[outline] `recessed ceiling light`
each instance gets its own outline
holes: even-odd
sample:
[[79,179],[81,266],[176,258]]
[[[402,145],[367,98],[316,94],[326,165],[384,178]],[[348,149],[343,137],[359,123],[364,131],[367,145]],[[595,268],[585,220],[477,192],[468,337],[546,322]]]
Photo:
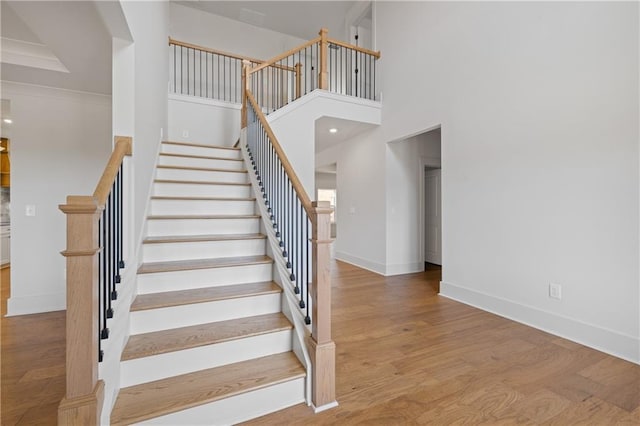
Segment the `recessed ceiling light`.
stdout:
[[12,120],[10,119],[3,119],[4,123],[11,124],[12,122]]
[[338,129],[336,128],[330,128],[329,131],[331,133],[337,133],[338,131]]

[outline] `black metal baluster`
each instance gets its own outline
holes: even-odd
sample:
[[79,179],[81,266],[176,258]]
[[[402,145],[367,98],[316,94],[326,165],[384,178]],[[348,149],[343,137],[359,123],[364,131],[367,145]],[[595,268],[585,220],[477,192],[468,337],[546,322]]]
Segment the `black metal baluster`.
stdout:
[[306,292],[306,312],[305,323],[310,325],[311,319],[309,313],[309,289],[310,281],[309,268],[311,261],[311,250],[309,238],[310,234],[310,221],[308,217],[306,217],[306,245],[307,249],[306,268],[307,283]]
[[102,317],[103,321],[102,328],[100,333],[101,339],[106,339],[109,335],[109,331],[107,327],[107,301],[110,299],[107,276],[107,252],[106,248],[107,242],[107,211],[105,205],[102,215],[102,237],[101,254],[103,267],[102,270],[102,282],[101,286],[102,294]]
[[124,163],[122,163],[120,167],[119,178],[119,182],[120,190],[119,188],[120,204],[120,257],[118,261],[119,268],[125,268],[124,255],[123,248],[124,250],[124,210],[123,197],[124,167]]

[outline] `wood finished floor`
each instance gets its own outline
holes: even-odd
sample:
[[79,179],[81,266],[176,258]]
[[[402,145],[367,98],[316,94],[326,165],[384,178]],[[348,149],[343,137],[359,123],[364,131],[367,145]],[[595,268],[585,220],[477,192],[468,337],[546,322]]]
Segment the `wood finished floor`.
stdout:
[[[309,407],[301,405],[249,422],[253,425],[312,424],[375,424],[390,425],[413,424],[541,424],[558,425],[581,424],[640,424],[640,366],[612,357],[591,349],[438,296],[439,270],[386,278],[337,261],[332,268],[334,294],[333,333],[337,348],[337,397],[341,406],[315,415]],[[1,377],[1,425],[55,425],[57,404],[64,394],[64,312],[2,318]]]

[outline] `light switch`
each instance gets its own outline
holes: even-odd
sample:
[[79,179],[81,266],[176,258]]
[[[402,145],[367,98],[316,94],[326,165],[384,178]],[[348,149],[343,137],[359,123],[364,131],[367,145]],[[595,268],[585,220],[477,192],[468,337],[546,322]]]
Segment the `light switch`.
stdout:
[[30,217],[36,216],[36,209],[35,205],[26,205],[25,208],[25,215],[28,216],[32,216]]

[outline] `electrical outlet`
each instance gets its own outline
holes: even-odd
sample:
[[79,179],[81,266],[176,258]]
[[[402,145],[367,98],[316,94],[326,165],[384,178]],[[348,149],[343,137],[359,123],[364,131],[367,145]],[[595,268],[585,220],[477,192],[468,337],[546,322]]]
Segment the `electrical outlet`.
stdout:
[[552,298],[556,299],[561,300],[562,296],[562,292],[561,285],[553,283],[549,283],[549,297]]
[[187,130],[183,130],[182,135],[182,137],[187,138],[189,137],[189,131]]
[[36,216],[36,209],[35,205],[26,205],[25,208],[25,215],[31,217]]

